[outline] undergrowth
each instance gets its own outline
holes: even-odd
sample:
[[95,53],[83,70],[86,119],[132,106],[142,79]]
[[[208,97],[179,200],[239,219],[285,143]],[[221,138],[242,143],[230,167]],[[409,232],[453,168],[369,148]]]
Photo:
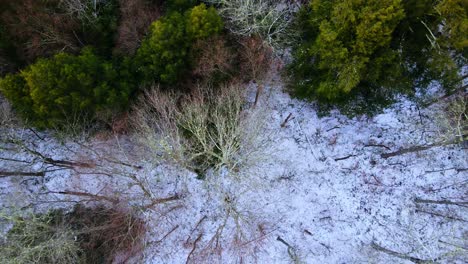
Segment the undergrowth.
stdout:
[[70,213],[60,209],[51,210],[42,214],[31,214],[27,216],[9,215],[0,215],[0,219],[12,225],[0,247],[0,263],[31,263],[113,263],[118,260],[123,263],[134,256],[143,248],[142,240],[145,229],[145,223],[130,210],[121,208],[109,208],[102,205],[95,207],[85,207],[78,204]]

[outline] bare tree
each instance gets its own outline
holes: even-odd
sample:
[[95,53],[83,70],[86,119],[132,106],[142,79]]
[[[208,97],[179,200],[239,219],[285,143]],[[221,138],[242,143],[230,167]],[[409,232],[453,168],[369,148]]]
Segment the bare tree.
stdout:
[[99,12],[98,8],[98,4],[106,4],[110,0],[60,0],[60,3],[63,7],[69,14],[71,16],[78,17],[82,21],[93,22],[98,16]]
[[237,170],[256,160],[255,156],[259,153],[262,143],[258,141],[264,122],[260,117],[261,111],[249,109],[244,109],[244,98],[241,88],[235,84],[224,86],[217,92],[207,89],[199,89],[190,95],[181,97],[174,94],[166,94],[157,89],[150,90],[135,108],[136,118],[136,127],[145,145],[149,146],[160,156],[203,174],[207,169],[212,168],[216,170],[226,168],[230,171]]
[[117,32],[116,45],[115,50],[119,53],[127,55],[134,53],[139,46],[141,41],[152,22],[159,18],[161,14],[161,6],[152,2],[143,0],[119,0],[120,16],[119,25]]
[[293,32],[289,30],[294,10],[292,6],[277,1],[267,0],[205,0],[205,2],[212,4],[217,5],[220,13],[227,21],[229,30],[234,34],[243,37],[248,37],[254,35],[258,35],[270,46],[278,49],[294,40],[294,36]]

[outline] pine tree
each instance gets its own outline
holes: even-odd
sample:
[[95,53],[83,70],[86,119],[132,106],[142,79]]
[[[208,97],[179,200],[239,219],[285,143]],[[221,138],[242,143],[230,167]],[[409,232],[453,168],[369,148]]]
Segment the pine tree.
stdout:
[[202,39],[221,33],[223,26],[222,20],[216,12],[214,8],[208,8],[202,4],[188,10],[183,15],[179,12],[173,12],[159,20],[155,21],[151,26],[149,35],[138,50],[136,55],[135,62],[138,71],[142,74],[143,78],[146,82],[151,82],[156,81],[164,85],[169,85],[177,83],[189,69],[191,64],[189,60],[192,46],[196,40]]
[[298,28],[302,31],[303,41],[294,48],[294,61],[290,68],[293,79],[293,85],[298,96],[315,99],[326,104],[344,105],[356,112],[377,110],[380,106],[391,101],[396,94],[413,94],[417,88],[424,89],[433,81],[439,81],[444,88],[451,89],[456,86],[459,79],[457,74],[464,57],[460,55],[465,46],[464,42],[468,33],[466,28],[467,8],[462,5],[462,1],[452,0],[437,1],[415,0],[406,1],[396,0],[370,1],[354,0],[313,0],[300,11],[297,20]]
[[110,63],[95,55],[91,49],[86,48],[77,56],[65,53],[60,53],[49,59],[40,59],[35,63],[19,73],[14,75],[8,75],[0,80],[0,90],[24,118],[39,128],[58,127],[65,125],[66,120],[78,115],[90,119],[95,118],[97,113],[105,111],[117,111],[127,105],[133,86],[126,81],[119,82],[121,73]]

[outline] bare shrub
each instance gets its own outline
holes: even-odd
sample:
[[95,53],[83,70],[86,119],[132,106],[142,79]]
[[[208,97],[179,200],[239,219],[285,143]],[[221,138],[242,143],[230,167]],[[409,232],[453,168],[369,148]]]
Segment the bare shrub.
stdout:
[[58,10],[54,10],[58,1],[47,1],[25,0],[22,1],[12,1],[7,4],[1,4],[6,7],[1,14],[1,19],[8,31],[9,35],[13,37],[12,41],[15,46],[21,48],[20,54],[24,60],[31,62],[38,57],[51,55],[59,51],[77,52],[80,47],[79,39],[72,33],[78,31],[80,25],[78,21],[67,14]]
[[10,104],[0,95],[0,127],[3,128],[10,128],[13,124],[17,122],[17,120],[14,114]]
[[240,40],[240,44],[242,48],[240,54],[241,76],[249,80],[260,81],[263,79],[268,71],[273,60],[273,53],[271,48],[265,45],[261,39],[257,35],[252,37],[244,38]]
[[239,185],[232,189],[236,189],[235,193],[225,192],[217,190],[215,194],[210,194],[210,201],[211,205],[216,205],[216,209],[212,211],[211,215],[206,215],[198,221],[184,244],[185,248],[191,248],[191,252],[187,255],[187,259],[186,263],[218,263],[227,256],[233,263],[241,263],[245,261],[248,263],[257,263],[256,255],[261,249],[264,244],[264,240],[276,229],[272,224],[267,221],[263,220],[260,210],[254,210],[245,204],[242,197],[243,191],[237,192]]
[[129,55],[134,54],[151,23],[161,16],[161,6],[144,0],[119,0],[120,10],[120,23],[118,28],[115,51],[118,53]]
[[205,40],[201,40],[195,43],[194,47],[193,66],[192,75],[208,85],[219,85],[221,82],[229,80],[237,80],[248,81],[252,80],[260,82],[265,78],[271,67],[273,60],[273,49],[264,43],[264,42],[259,36],[243,37],[237,40],[232,40],[237,43],[233,46],[229,46],[226,36],[218,36]]
[[81,206],[77,206],[72,212],[67,215],[66,222],[72,226],[77,232],[77,239],[80,243],[80,247],[84,252],[84,256],[87,263],[112,263],[118,255],[123,254],[125,260],[131,257],[143,249],[142,239],[146,230],[145,223],[134,214],[131,210],[124,208],[110,208],[103,206],[88,208]]
[[9,231],[4,242],[0,244],[0,262],[5,263],[77,263],[81,252],[79,247],[79,243],[75,241],[73,232],[70,226],[65,224],[62,220],[60,211],[39,215],[32,215],[25,217],[6,215],[0,215],[0,220],[14,224]]
[[12,107],[10,103],[0,94],[0,148],[1,152],[7,152],[2,148],[7,146],[2,144],[9,144],[9,142],[15,141],[14,139],[18,138],[18,133],[19,135],[23,126],[21,120],[17,116]]
[[[141,209],[151,209],[163,203],[176,201],[181,197],[176,193],[165,193],[168,197],[162,197],[162,193],[154,190],[157,188],[156,181],[152,174],[145,171],[139,150],[135,150],[132,139],[126,136],[122,137],[116,132],[125,132],[127,117],[123,117],[122,126],[115,125],[114,130],[123,129],[125,130],[106,134],[103,138],[99,139],[92,129],[83,130],[81,125],[87,119],[71,119],[72,123],[67,124],[67,130],[59,130],[54,133],[38,131],[12,123],[11,125],[9,119],[2,119],[2,126],[0,126],[0,149],[2,153],[0,160],[3,166],[0,170],[0,178],[8,177],[17,181],[33,181],[42,182],[49,177],[54,177],[54,181],[58,181],[62,184],[52,186],[41,186],[40,192],[35,194],[41,197],[22,197],[21,203],[26,203],[30,206],[40,205],[45,201],[55,200],[53,202],[67,204],[79,201],[105,201],[115,203],[126,202]],[[0,202],[7,202],[1,193]],[[63,174],[54,174],[61,170]],[[17,200],[8,203],[14,205]],[[1,112],[5,115],[9,112]]]
[[227,44],[226,39],[221,36],[217,36],[204,40],[198,40],[195,44],[193,48],[195,52],[194,64],[193,66],[192,75],[200,78],[208,82],[216,82],[216,79],[222,79],[228,77],[232,77],[232,73],[236,58],[236,54]]
[[165,160],[171,160],[177,163],[183,163],[184,159],[182,142],[183,140],[181,132],[177,126],[176,116],[178,115],[177,102],[179,95],[174,93],[163,93],[157,86],[145,91],[144,96],[140,98],[139,102],[134,108],[134,116],[133,120],[136,131],[140,136],[144,146],[148,146],[151,151],[156,151],[156,156],[160,156]]
[[146,230],[145,223],[137,217],[131,210],[120,208],[109,208],[102,205],[92,208],[88,208],[78,205],[71,212],[67,213],[62,210],[52,210],[44,214],[32,214],[25,217],[0,215],[0,219],[13,224],[7,235],[6,240],[0,248],[2,263],[114,263],[117,257],[124,262],[143,249],[143,235]]
[[127,134],[129,131],[130,130],[129,125],[129,118],[128,113],[124,113],[112,119],[111,124],[110,124],[112,132],[115,134]]
[[449,142],[460,143],[466,141],[468,138],[468,95],[459,95],[452,99],[446,104],[445,104],[438,110],[438,114],[435,120],[438,127],[438,138],[444,142]]
[[213,168],[217,171],[224,167],[230,171],[234,171],[254,160],[255,153],[259,152],[259,133],[263,123],[259,116],[259,112],[245,108],[243,91],[238,84],[229,84],[216,91],[199,88],[189,95],[185,96],[178,96],[174,94],[166,94],[154,88],[146,93],[135,108],[136,116],[136,127],[144,144],[148,146],[162,156],[195,171],[200,175],[204,175],[207,169]]
[[112,4],[112,0],[58,0],[60,7],[71,17],[75,17],[79,19],[83,23],[96,23],[101,12],[103,7],[107,4]]
[[97,16],[97,4],[98,2],[102,2],[104,0],[60,0],[60,3],[65,10],[68,11],[69,15],[78,17],[81,20],[93,21]]

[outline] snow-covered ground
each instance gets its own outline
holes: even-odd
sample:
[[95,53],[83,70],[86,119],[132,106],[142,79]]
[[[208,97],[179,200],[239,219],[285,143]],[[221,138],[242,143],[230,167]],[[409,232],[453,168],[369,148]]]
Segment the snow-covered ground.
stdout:
[[[121,197],[120,201],[145,206],[141,213],[148,222],[147,246],[142,257],[135,259],[135,263],[307,263],[410,263],[412,261],[383,252],[383,248],[423,260],[435,259],[443,263],[463,263],[468,245],[468,210],[466,205],[456,205],[417,203],[414,199],[435,200],[467,201],[468,157],[466,150],[459,146],[436,147],[426,150],[383,159],[380,155],[415,145],[424,145],[432,142],[434,120],[430,110],[418,110],[415,105],[403,99],[383,113],[372,118],[347,118],[337,113],[319,119],[310,103],[290,98],[279,81],[273,81],[266,86],[259,106],[265,126],[260,140],[267,143],[258,154],[258,162],[233,177],[227,173],[209,176],[205,181],[197,180],[195,174],[170,164],[158,162],[157,155],[150,157],[140,142],[130,136],[81,143],[71,142],[62,143],[48,137],[41,139],[28,131],[24,132],[30,147],[56,160],[71,160],[94,164],[88,168],[47,172],[45,177],[23,179],[18,177],[0,178],[0,207],[22,207],[34,202],[37,210],[55,206],[72,206],[73,203],[56,201],[87,199],[91,197],[53,193],[66,190]],[[4,158],[33,161],[34,155],[23,152],[14,154],[6,148],[0,156]],[[31,165],[0,159],[0,168],[10,171]],[[149,206],[145,197],[162,198],[178,195],[178,200]],[[44,162],[34,162],[33,170],[44,170]],[[290,113],[289,121],[281,126]]]

